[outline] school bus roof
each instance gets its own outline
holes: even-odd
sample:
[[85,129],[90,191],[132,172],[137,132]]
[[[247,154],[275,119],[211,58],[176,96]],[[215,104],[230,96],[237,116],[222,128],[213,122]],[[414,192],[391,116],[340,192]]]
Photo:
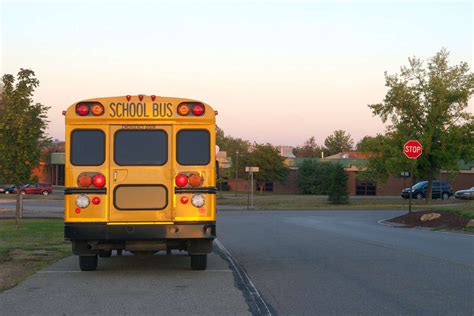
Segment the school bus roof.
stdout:
[[67,124],[113,124],[133,121],[143,123],[147,123],[166,122],[166,124],[180,123],[193,124],[205,124],[214,123],[216,112],[208,104],[195,100],[183,98],[164,97],[151,95],[128,95],[126,96],[108,97],[88,99],[77,102],[69,106],[65,114]]

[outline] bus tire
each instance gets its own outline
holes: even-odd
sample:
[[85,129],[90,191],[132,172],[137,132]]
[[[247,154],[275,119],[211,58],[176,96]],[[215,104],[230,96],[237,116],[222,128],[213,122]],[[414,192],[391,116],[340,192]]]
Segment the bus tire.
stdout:
[[79,256],[79,263],[81,271],[92,271],[96,270],[98,261],[98,256],[96,255],[92,256]]
[[112,250],[99,250],[99,257],[103,258],[107,258],[111,257],[112,253]]
[[198,255],[191,255],[191,266],[192,270],[206,270],[207,266],[207,254],[200,254]]

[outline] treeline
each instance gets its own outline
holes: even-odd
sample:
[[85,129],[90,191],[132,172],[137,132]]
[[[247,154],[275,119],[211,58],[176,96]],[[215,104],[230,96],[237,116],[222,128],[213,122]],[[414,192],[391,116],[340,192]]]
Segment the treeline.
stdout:
[[328,162],[320,162],[316,160],[306,159],[299,165],[297,177],[297,185],[300,192],[304,194],[321,195],[328,195],[329,201],[336,204],[347,203],[348,201],[347,183],[348,177],[342,165],[337,163],[335,164]]
[[230,168],[221,171],[223,177],[232,178],[237,175],[240,178],[247,178],[247,174],[245,171],[245,166],[259,166],[259,172],[253,175],[262,193],[267,181],[274,182],[274,181],[283,182],[287,179],[288,173],[288,169],[284,163],[284,158],[280,156],[276,147],[268,143],[264,144],[252,143],[246,140],[225,135],[223,130],[217,127],[216,136],[216,142],[220,149],[227,152],[227,156],[233,160]]
[[[252,143],[243,139],[225,135],[223,129],[217,128],[217,133],[216,142],[220,149],[227,152],[227,156],[233,160],[230,168],[221,170],[221,174],[225,179],[237,177],[247,179],[247,173],[245,173],[245,166],[259,166],[259,172],[254,174],[260,192],[264,192],[265,182],[274,182],[276,181],[284,183],[288,176],[289,170],[284,163],[284,157],[280,156],[278,149],[274,146],[268,143],[264,144]],[[346,189],[347,176],[342,165],[327,163],[320,163],[316,161],[308,159],[304,160],[298,171],[298,187],[303,194],[319,194],[328,195],[329,202],[336,203],[347,203],[348,199],[348,193]]]

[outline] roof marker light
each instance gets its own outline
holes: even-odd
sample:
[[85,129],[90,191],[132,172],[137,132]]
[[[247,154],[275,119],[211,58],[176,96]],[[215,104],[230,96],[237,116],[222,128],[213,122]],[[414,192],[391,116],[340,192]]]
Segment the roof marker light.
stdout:
[[126,97],[127,101],[130,101],[131,99],[131,95],[127,95]]
[[142,101],[144,97],[144,95],[138,95],[139,100]]
[[151,100],[154,101],[155,101],[156,97],[156,95],[151,95]]

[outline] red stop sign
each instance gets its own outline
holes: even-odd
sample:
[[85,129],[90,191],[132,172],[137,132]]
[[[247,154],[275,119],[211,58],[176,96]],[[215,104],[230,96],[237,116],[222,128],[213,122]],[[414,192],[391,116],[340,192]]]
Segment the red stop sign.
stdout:
[[420,155],[421,157],[423,147],[419,141],[415,140],[409,140],[404,144],[403,151],[406,156],[410,159],[417,159]]

